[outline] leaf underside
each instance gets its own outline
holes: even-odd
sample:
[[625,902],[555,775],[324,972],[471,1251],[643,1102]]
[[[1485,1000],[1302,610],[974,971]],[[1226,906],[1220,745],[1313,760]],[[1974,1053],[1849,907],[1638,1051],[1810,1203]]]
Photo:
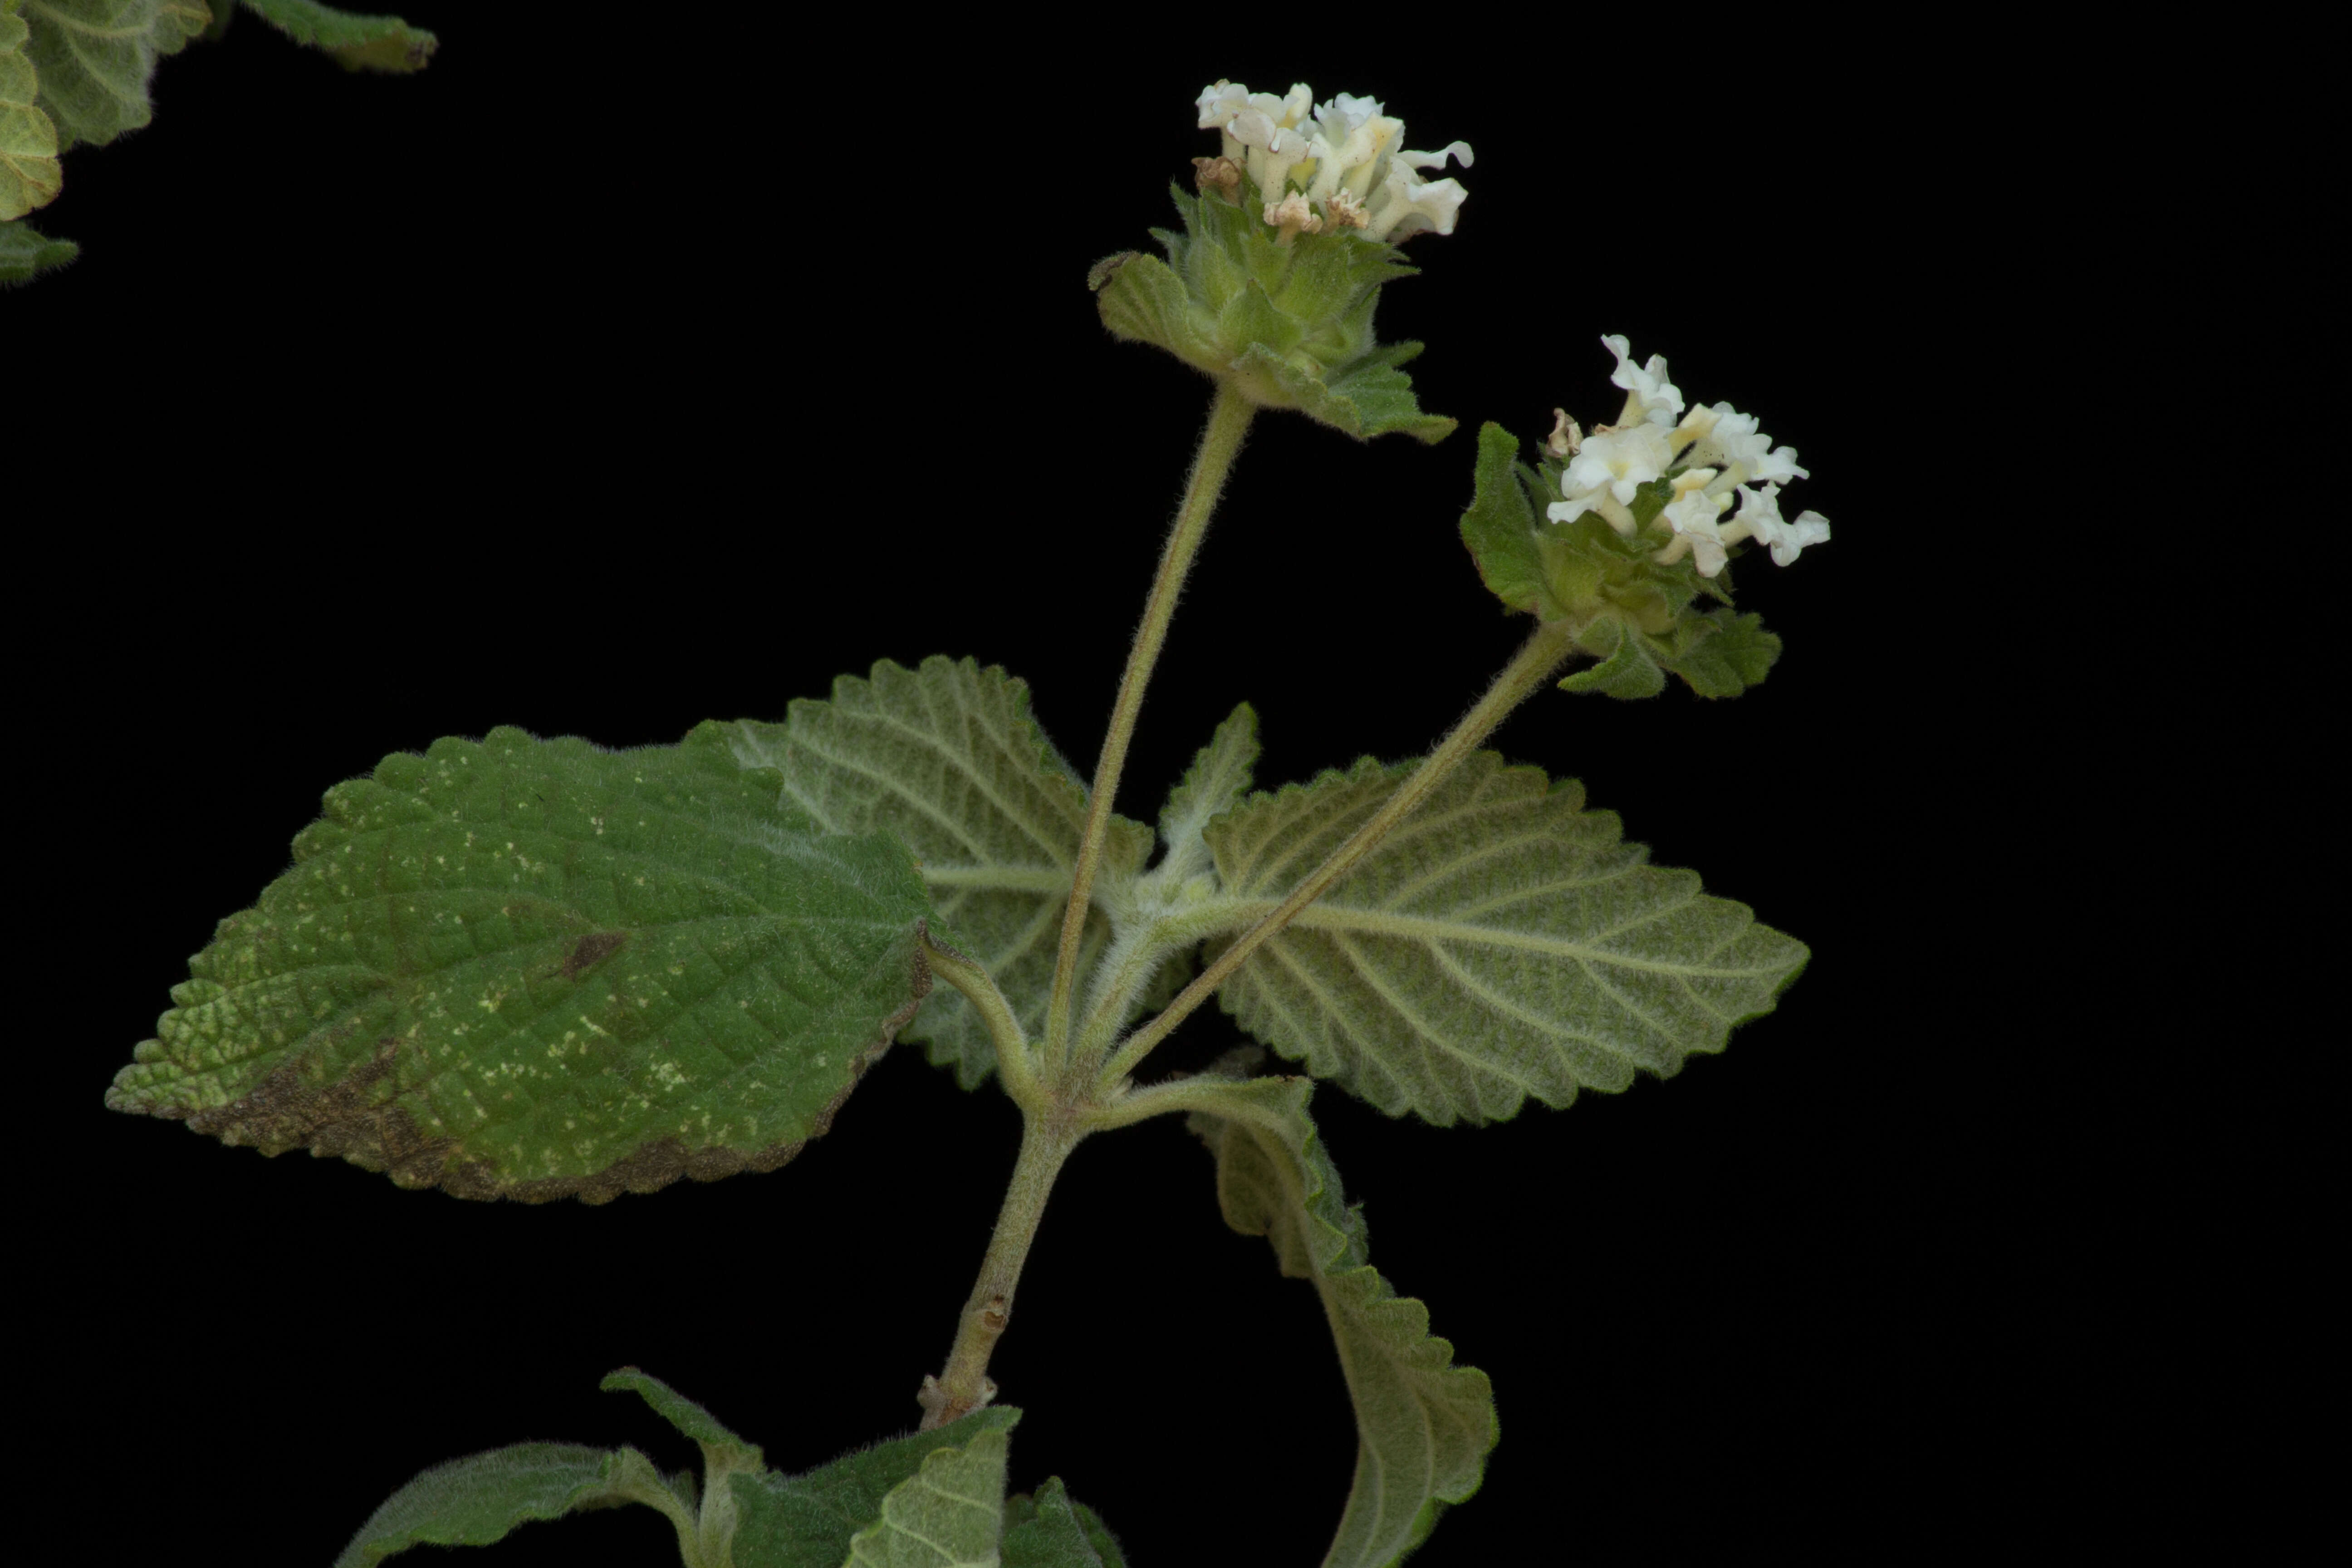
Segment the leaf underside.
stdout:
[[918,952],[927,904],[905,847],[885,835],[828,836],[777,803],[777,775],[739,765],[719,725],[704,724],[679,745],[608,753],[576,739],[541,742],[515,729],[386,759],[374,774],[328,792],[325,818],[296,839],[296,866],[267,888],[256,908],[225,921],[107,1098],[112,1109],[187,1120],[195,1130],[274,1153],[299,1146],[468,1197],[586,1198],[778,1166],[820,1132],[929,985]]
[[1355,1410],[1360,1450],[1350,1494],[1324,1568],[1383,1568],[1400,1561],[1427,1536],[1444,1508],[1476,1492],[1498,1430],[1491,1383],[1483,1371],[1452,1364],[1453,1345],[1429,1333],[1429,1312],[1420,1301],[1400,1297],[1368,1262],[1361,1208],[1347,1205],[1336,1173],[1306,1111],[1313,1086],[1302,1078],[1236,1083],[1227,1100],[1233,1116],[1195,1113],[1190,1124],[1215,1153],[1220,1206],[1234,1230],[1268,1237],[1285,1276],[1310,1279],[1321,1295]]
[[[1581,1088],[1621,1091],[1640,1068],[1668,1077],[1690,1052],[1720,1050],[1734,1025],[1768,1011],[1807,957],[1803,946],[1755,921],[1746,906],[1702,893],[1696,874],[1648,866],[1643,847],[1622,843],[1614,814],[1583,811],[1581,788],[1482,752],[1467,762],[1325,895],[1249,957],[1219,995],[1250,1034],[1393,1115],[1411,1111],[1436,1123],[1509,1118],[1528,1096],[1562,1106]],[[1255,796],[1211,826],[1207,837],[1241,924],[1269,910],[1381,805],[1412,769],[1363,760],[1351,772]]]
[[[782,775],[784,801],[831,832],[893,832],[912,848],[936,911],[934,935],[974,959],[990,973],[1034,1038],[1043,1028],[1062,920],[1087,807],[1087,789],[1030,718],[1028,688],[999,668],[933,656],[914,671],[884,660],[866,678],[842,677],[828,700],[795,700],[783,724],[744,721],[727,727],[736,754],[747,767],[773,767]],[[953,988],[939,987],[904,1034],[971,1088],[994,1067],[994,1047],[976,1010]],[[1113,817],[1080,957],[1080,975],[1090,971],[1110,934],[1105,906],[1132,884],[1152,846],[1149,827]]]
[[26,49],[30,32],[21,16],[0,13],[0,222],[13,223],[53,199],[61,188],[58,140],[53,121],[38,105],[37,72]]
[[1015,1407],[989,1405],[943,1427],[887,1440],[799,1476],[738,1474],[732,1480],[740,1520],[735,1544],[736,1568],[839,1568],[851,1556],[853,1539],[884,1525],[889,1500],[909,1487],[898,1510],[900,1519],[910,1519],[929,1488],[922,1480],[926,1464],[942,1454],[953,1458],[986,1443],[995,1449],[996,1491],[991,1499],[991,1548],[994,1546],[994,1506],[1002,1498],[1003,1444],[1022,1413]]
[[646,1456],[632,1447],[608,1451],[577,1445],[536,1443],[513,1446],[437,1465],[416,1477],[379,1507],[337,1559],[333,1568],[367,1568],[417,1545],[486,1545],[497,1542],[522,1523],[556,1519],[572,1512],[644,1500],[667,1486]]
[[81,142],[102,144],[152,121],[149,85],[159,59],[177,52],[209,26],[213,16],[202,0],[26,0],[20,14],[31,28],[27,54],[39,77],[41,105],[55,126],[58,153]]

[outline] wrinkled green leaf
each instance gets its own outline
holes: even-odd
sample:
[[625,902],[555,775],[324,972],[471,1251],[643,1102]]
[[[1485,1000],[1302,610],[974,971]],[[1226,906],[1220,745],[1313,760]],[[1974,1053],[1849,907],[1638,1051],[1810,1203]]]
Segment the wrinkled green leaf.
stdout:
[[1235,805],[1250,788],[1253,766],[1260,752],[1255,711],[1244,701],[1223,721],[1170,796],[1160,816],[1160,828],[1168,854],[1152,874],[1164,882],[1177,885],[1209,868],[1212,859],[1203,835],[1209,822]]
[[1498,1430],[1491,1383],[1484,1372],[1452,1364],[1453,1346],[1429,1332],[1429,1313],[1419,1300],[1402,1298],[1369,1265],[1361,1209],[1345,1204],[1341,1184],[1306,1110],[1313,1086],[1293,1077],[1202,1088],[1214,1110],[1195,1112],[1190,1124],[1216,1155],[1219,1200],[1227,1223],[1239,1233],[1268,1237],[1284,1275],[1311,1280],[1321,1294],[1355,1410],[1360,1449],[1351,1492],[1324,1568],[1384,1568],[1400,1561],[1427,1536],[1444,1507],[1476,1492]]
[[1007,1500],[1003,1549],[1003,1568],[1125,1568],[1125,1560],[1114,1537],[1092,1510],[1069,1499],[1063,1482],[1057,1477],[1045,1482],[1034,1495]]
[[1643,700],[1659,695],[1664,688],[1664,675],[1652,651],[1647,639],[1637,631],[1612,618],[1593,622],[1580,641],[1597,643],[1609,651],[1600,663],[1571,673],[1558,683],[1560,689],[1572,692],[1591,692],[1622,700]]
[[[774,767],[782,774],[784,800],[832,832],[893,832],[911,847],[936,907],[938,936],[986,968],[1033,1038],[1042,1032],[1065,908],[1088,803],[1085,785],[1030,718],[1028,689],[999,668],[933,656],[913,672],[884,660],[866,678],[842,677],[829,700],[797,700],[783,724],[746,721],[728,727],[736,754],[747,767]],[[934,1063],[954,1066],[965,1087],[977,1086],[994,1067],[994,1049],[983,1022],[959,993],[941,985],[904,1036],[927,1045]],[[1114,816],[1097,880],[1079,973],[1089,971],[1110,934],[1108,913],[1126,897],[1151,848],[1151,832],[1142,825]]]
[[1488,422],[1480,427],[1474,500],[1460,522],[1461,534],[1486,586],[1512,610],[1537,612],[1544,600],[1543,571],[1533,533],[1540,518],[1522,473],[1518,440],[1498,424]]
[[26,51],[30,30],[20,16],[0,12],[0,222],[14,222],[55,198],[61,185],[58,137],[48,115],[37,106],[38,72]]
[[887,1441],[799,1476],[737,1475],[730,1479],[740,1520],[734,1540],[735,1568],[840,1568],[851,1552],[853,1538],[885,1519],[885,1500],[921,1475],[926,1460],[938,1454],[959,1455],[986,1440],[996,1446],[999,1479],[994,1501],[1002,1499],[1002,1445],[1022,1413],[1015,1407],[988,1405],[942,1427]]
[[295,840],[296,866],[265,889],[256,908],[224,921],[107,1100],[113,1109],[188,1120],[194,1129],[272,1153],[300,1146],[462,1195],[588,1199],[779,1165],[823,1131],[864,1071],[911,1015],[927,982],[918,950],[927,902],[904,846],[887,835],[827,836],[778,802],[779,776],[739,764],[720,725],[704,724],[677,746],[609,752],[575,739],[541,742],[514,729],[385,759],[373,774],[328,792],[325,818]]
[[335,1568],[371,1568],[383,1559],[418,1545],[488,1545],[526,1522],[555,1519],[567,1513],[635,1501],[655,1507],[670,1516],[684,1535],[690,1510],[643,1454],[630,1447],[609,1451],[574,1445],[530,1443],[488,1451],[426,1469],[381,1505],[336,1560]]
[[48,239],[26,224],[20,221],[0,224],[0,287],[24,283],[38,273],[67,265],[78,256],[79,248],[76,242]]
[[1683,677],[1699,695],[1711,698],[1729,698],[1763,680],[1781,650],[1781,638],[1763,629],[1760,616],[1718,608],[1685,621],[1676,630],[1676,649],[1664,667]]
[[54,123],[60,154],[83,142],[100,145],[152,121],[149,85],[159,59],[178,51],[207,27],[213,16],[202,0],[26,0],[19,14],[31,26],[27,54],[38,73],[40,105]]
[[357,15],[340,11],[310,0],[235,0],[298,42],[327,51],[348,68],[404,73],[422,69],[438,46],[436,35],[393,16]]
[[[1582,789],[1482,752],[1465,763],[1402,825],[1244,963],[1219,995],[1250,1034],[1393,1115],[1410,1110],[1439,1124],[1511,1117],[1528,1095],[1561,1106],[1581,1088],[1622,1090],[1640,1068],[1667,1077],[1693,1052],[1722,1049],[1734,1025],[1768,1011],[1807,957],[1802,945],[1755,921],[1748,907],[1702,893],[1696,874],[1649,867],[1644,847],[1622,843],[1614,814],[1582,811]],[[1351,771],[1252,797],[1208,829],[1233,930],[1260,919],[1370,816],[1412,770],[1363,760]]]

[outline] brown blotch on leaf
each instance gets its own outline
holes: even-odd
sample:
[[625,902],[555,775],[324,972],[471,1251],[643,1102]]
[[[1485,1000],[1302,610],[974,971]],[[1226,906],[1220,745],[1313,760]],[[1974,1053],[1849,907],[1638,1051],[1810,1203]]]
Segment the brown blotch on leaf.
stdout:
[[574,978],[583,971],[607,957],[625,944],[629,938],[626,932],[597,932],[582,937],[562,964],[559,973],[565,979]]
[[[912,1018],[934,984],[921,947],[928,931],[919,929],[913,954],[909,999],[879,1024],[874,1041],[850,1061],[851,1080],[817,1113],[805,1137],[746,1153],[720,1147],[688,1150],[675,1137],[653,1142],[593,1175],[514,1182],[500,1175],[493,1161],[459,1159],[456,1139],[423,1137],[402,1093],[371,1103],[371,1095],[398,1064],[401,1042],[387,1036],[373,1055],[331,1084],[314,1088],[300,1081],[300,1058],[270,1072],[236,1102],[184,1116],[193,1130],[274,1155],[306,1144],[315,1156],[342,1158],[365,1169],[383,1172],[403,1188],[440,1187],[459,1198],[542,1203],[568,1197],[600,1205],[626,1192],[648,1193],[685,1176],[706,1183],[742,1173],[773,1171],[795,1157],[810,1139],[824,1134],[857,1084]],[[572,957],[583,969],[623,944],[625,933],[601,933],[583,938]],[[605,945],[583,959],[592,943]]]

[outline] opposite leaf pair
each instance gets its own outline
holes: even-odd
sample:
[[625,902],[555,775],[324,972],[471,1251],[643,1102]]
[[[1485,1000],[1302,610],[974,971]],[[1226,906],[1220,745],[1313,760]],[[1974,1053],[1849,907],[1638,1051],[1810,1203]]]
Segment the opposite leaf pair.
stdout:
[[786,1477],[767,1469],[759,1447],[744,1443],[699,1406],[644,1373],[625,1368],[604,1379],[604,1389],[634,1391],[703,1451],[705,1471],[663,1475],[641,1451],[541,1443],[512,1446],[437,1466],[421,1474],[380,1507],[337,1560],[335,1568],[368,1568],[415,1545],[489,1545],[523,1523],[634,1502],[655,1508],[675,1525],[684,1568],[1125,1568],[1118,1544],[1093,1511],[1071,1501],[1057,1478],[1031,1496],[1004,1498],[1008,1437],[1021,1413],[1011,1406],[981,1411],[950,1426],[889,1440],[804,1474]]

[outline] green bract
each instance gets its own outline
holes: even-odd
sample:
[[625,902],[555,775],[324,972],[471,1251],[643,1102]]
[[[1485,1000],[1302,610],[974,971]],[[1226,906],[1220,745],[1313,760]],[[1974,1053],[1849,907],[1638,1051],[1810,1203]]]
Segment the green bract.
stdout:
[[[1672,475],[1642,485],[1628,507],[1639,527],[1622,537],[1594,511],[1560,524],[1545,520],[1546,508],[1559,497],[1562,462],[1549,453],[1536,468],[1519,460],[1519,440],[1490,422],[1481,428],[1474,501],[1462,519],[1461,532],[1486,584],[1508,607],[1531,613],[1546,623],[1568,622],[1580,647],[1602,660],[1563,679],[1561,688],[1630,699],[1657,695],[1671,671],[1706,698],[1731,697],[1761,681],[1780,652],[1780,638],[1762,629],[1760,617],[1733,610],[1728,566],[1713,578],[1701,577],[1690,555],[1664,565],[1652,559],[1671,535],[1653,524],[1673,495]],[[1697,607],[1702,597],[1717,601],[1712,607]]]
[[1260,193],[1244,176],[1233,201],[1211,188],[1194,195],[1171,185],[1185,232],[1153,230],[1169,260],[1132,251],[1105,259],[1088,275],[1104,324],[1118,338],[1157,344],[1211,376],[1230,383],[1258,407],[1292,408],[1359,439],[1399,430],[1432,443],[1452,432],[1457,421],[1421,411],[1401,366],[1423,351],[1419,342],[1381,346],[1371,322],[1381,283],[1414,273],[1397,247],[1343,229],[1320,235],[1285,231],[1263,222]]

